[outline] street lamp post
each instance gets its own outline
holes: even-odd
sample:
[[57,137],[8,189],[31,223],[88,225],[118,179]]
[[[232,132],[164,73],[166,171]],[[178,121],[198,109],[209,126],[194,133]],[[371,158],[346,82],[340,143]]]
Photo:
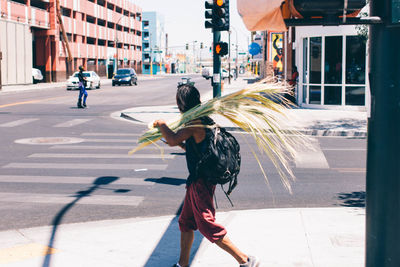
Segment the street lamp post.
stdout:
[[116,56],[116,65],[115,72],[117,72],[118,68],[119,55],[118,54],[118,41],[117,26],[118,24],[125,15],[123,13],[122,15],[117,22],[115,26],[115,40]]

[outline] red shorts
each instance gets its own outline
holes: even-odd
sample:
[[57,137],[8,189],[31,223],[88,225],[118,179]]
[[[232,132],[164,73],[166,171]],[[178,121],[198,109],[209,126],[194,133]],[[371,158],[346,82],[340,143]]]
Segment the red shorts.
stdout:
[[223,226],[215,222],[215,210],[213,200],[213,196],[215,189],[215,185],[207,185],[202,179],[198,179],[187,187],[187,189],[181,214],[179,218],[179,225],[180,231],[185,232],[193,231],[198,229],[209,241],[213,243],[226,235],[227,231]]

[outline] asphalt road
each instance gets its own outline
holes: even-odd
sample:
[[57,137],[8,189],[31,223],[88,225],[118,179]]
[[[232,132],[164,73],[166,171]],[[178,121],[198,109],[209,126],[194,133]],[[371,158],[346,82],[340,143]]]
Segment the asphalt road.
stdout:
[[[100,90],[89,91],[88,109],[76,109],[77,91],[67,91],[63,88],[13,93],[1,93],[0,98],[0,143],[2,150],[0,157],[0,230],[23,228],[45,225],[120,218],[141,217],[175,214],[179,209],[185,193],[184,186],[187,173],[184,155],[179,149],[166,147],[163,159],[159,150],[155,148],[144,149],[133,156],[128,156],[127,152],[136,145],[137,137],[144,131],[145,127],[112,118],[111,113],[133,107],[167,105],[175,104],[176,85],[181,77],[174,76],[140,81],[138,86],[113,87],[104,84]],[[231,195],[234,207],[230,206],[222,191],[218,187],[216,196],[219,210],[297,207],[365,206],[365,180],[366,140],[340,137],[326,137],[314,138],[319,149],[315,153],[305,154],[302,161],[292,163],[297,179],[293,184],[293,194],[289,194],[282,185],[278,175],[270,161],[263,158],[262,163],[270,180],[268,186],[249,148],[255,146],[251,139],[239,133],[235,133],[241,143],[242,167],[238,186]],[[202,94],[211,91],[210,82],[197,75],[192,77]]]

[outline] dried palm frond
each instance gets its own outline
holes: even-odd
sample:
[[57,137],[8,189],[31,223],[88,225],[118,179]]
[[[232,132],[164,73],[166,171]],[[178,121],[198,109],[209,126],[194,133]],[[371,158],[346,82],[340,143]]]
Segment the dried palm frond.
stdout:
[[[295,177],[290,166],[290,162],[295,156],[298,149],[310,144],[305,136],[295,130],[287,130],[288,122],[290,122],[287,110],[293,105],[281,94],[288,91],[288,87],[282,83],[276,83],[270,80],[263,80],[253,84],[242,90],[220,97],[212,99],[182,114],[176,119],[167,123],[168,127],[173,131],[177,131],[182,128],[187,127],[187,123],[205,116],[216,115],[221,115],[246,132],[254,138],[258,148],[261,153],[265,153],[275,166],[281,178],[283,184],[288,191],[292,193],[291,182]],[[148,145],[153,144],[162,137],[161,132],[156,128],[152,128],[141,136],[138,141],[140,145],[128,153],[132,154]],[[253,149],[252,151],[259,165],[268,184],[267,176],[257,155]]]

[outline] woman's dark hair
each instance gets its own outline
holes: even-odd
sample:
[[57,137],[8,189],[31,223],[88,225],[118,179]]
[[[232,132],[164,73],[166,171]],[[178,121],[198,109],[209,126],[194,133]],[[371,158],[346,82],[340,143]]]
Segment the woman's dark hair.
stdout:
[[178,86],[176,97],[177,104],[180,111],[181,113],[185,112],[198,105],[201,104],[199,91],[192,85],[186,84]]

